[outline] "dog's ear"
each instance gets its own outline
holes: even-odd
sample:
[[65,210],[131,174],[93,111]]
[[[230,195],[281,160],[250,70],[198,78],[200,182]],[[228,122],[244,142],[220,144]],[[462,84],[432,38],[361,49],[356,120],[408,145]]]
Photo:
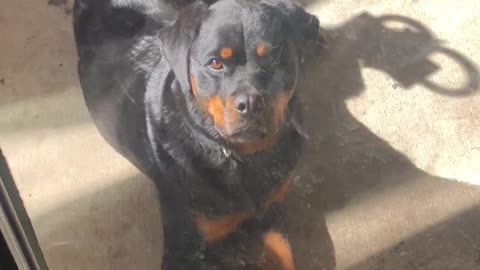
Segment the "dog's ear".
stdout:
[[317,47],[325,47],[326,45],[325,40],[320,33],[319,21],[317,17],[305,11],[304,8],[290,0],[263,0],[268,4],[272,5],[278,8],[284,15],[286,17],[287,27],[294,37],[295,42],[301,58],[306,57]]
[[160,44],[163,54],[169,64],[181,86],[182,90],[187,91],[190,89],[189,70],[189,60],[190,48],[198,33],[202,20],[206,17],[208,10],[207,4],[202,1],[196,1],[178,11],[177,17],[173,23],[161,30],[159,34]]

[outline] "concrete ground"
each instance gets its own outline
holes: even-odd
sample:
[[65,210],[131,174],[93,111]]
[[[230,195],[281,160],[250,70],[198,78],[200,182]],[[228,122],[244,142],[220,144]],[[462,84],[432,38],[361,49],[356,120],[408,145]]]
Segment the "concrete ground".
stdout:
[[[373,1],[303,0],[309,11],[319,15],[329,47],[314,58],[306,69],[305,80],[299,87],[305,102],[305,120],[310,138],[304,157],[295,179],[295,188],[287,203],[292,243],[300,269],[331,269],[336,260],[337,269],[356,270],[407,270],[480,269],[480,105],[478,67],[480,63],[480,2],[476,0],[445,0],[431,1],[415,0]],[[92,123],[84,105],[76,73],[76,59],[71,26],[71,0],[3,0],[0,15],[0,144],[8,159],[22,197],[51,270],[98,269],[160,269],[161,253],[161,231],[159,209],[153,185],[102,140]]]

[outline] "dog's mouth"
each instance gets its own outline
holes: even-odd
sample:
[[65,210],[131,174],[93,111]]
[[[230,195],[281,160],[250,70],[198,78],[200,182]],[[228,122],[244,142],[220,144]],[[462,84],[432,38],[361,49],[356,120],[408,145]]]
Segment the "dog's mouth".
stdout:
[[234,143],[246,143],[253,142],[264,139],[268,137],[276,135],[278,132],[278,130],[269,130],[266,126],[260,125],[251,124],[249,125],[245,125],[237,127],[233,130],[229,132],[222,130],[217,129],[219,133],[223,138],[229,142]]
[[269,149],[277,143],[280,136],[280,129],[273,131],[268,131],[263,128],[257,127],[253,127],[247,128],[240,129],[234,132],[235,133],[225,134],[220,131],[219,132],[224,139],[227,143],[227,145],[237,152],[243,155],[250,155],[258,153],[263,152]]

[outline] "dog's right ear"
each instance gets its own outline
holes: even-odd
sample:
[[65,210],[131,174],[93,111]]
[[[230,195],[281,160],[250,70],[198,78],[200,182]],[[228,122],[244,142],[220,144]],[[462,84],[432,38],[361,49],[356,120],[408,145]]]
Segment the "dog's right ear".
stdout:
[[262,1],[279,9],[286,18],[287,26],[286,28],[293,37],[297,47],[301,59],[309,57],[314,50],[315,47],[326,47],[326,43],[325,39],[320,32],[320,23],[317,17],[309,13],[295,1],[289,0],[262,0]]
[[174,73],[183,91],[190,91],[189,68],[189,60],[190,48],[198,33],[201,23],[208,13],[208,7],[206,3],[198,0],[183,8],[178,12],[176,20],[171,25],[166,27],[160,31],[160,44],[163,55],[166,59]]

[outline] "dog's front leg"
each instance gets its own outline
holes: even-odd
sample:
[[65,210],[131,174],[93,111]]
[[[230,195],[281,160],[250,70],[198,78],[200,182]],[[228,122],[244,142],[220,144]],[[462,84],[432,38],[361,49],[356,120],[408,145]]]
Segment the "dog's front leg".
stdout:
[[283,210],[279,204],[272,205],[272,206],[261,220],[261,232],[260,239],[264,247],[266,262],[266,269],[273,270],[296,270],[295,262],[292,250],[288,240],[286,224],[285,223]]

